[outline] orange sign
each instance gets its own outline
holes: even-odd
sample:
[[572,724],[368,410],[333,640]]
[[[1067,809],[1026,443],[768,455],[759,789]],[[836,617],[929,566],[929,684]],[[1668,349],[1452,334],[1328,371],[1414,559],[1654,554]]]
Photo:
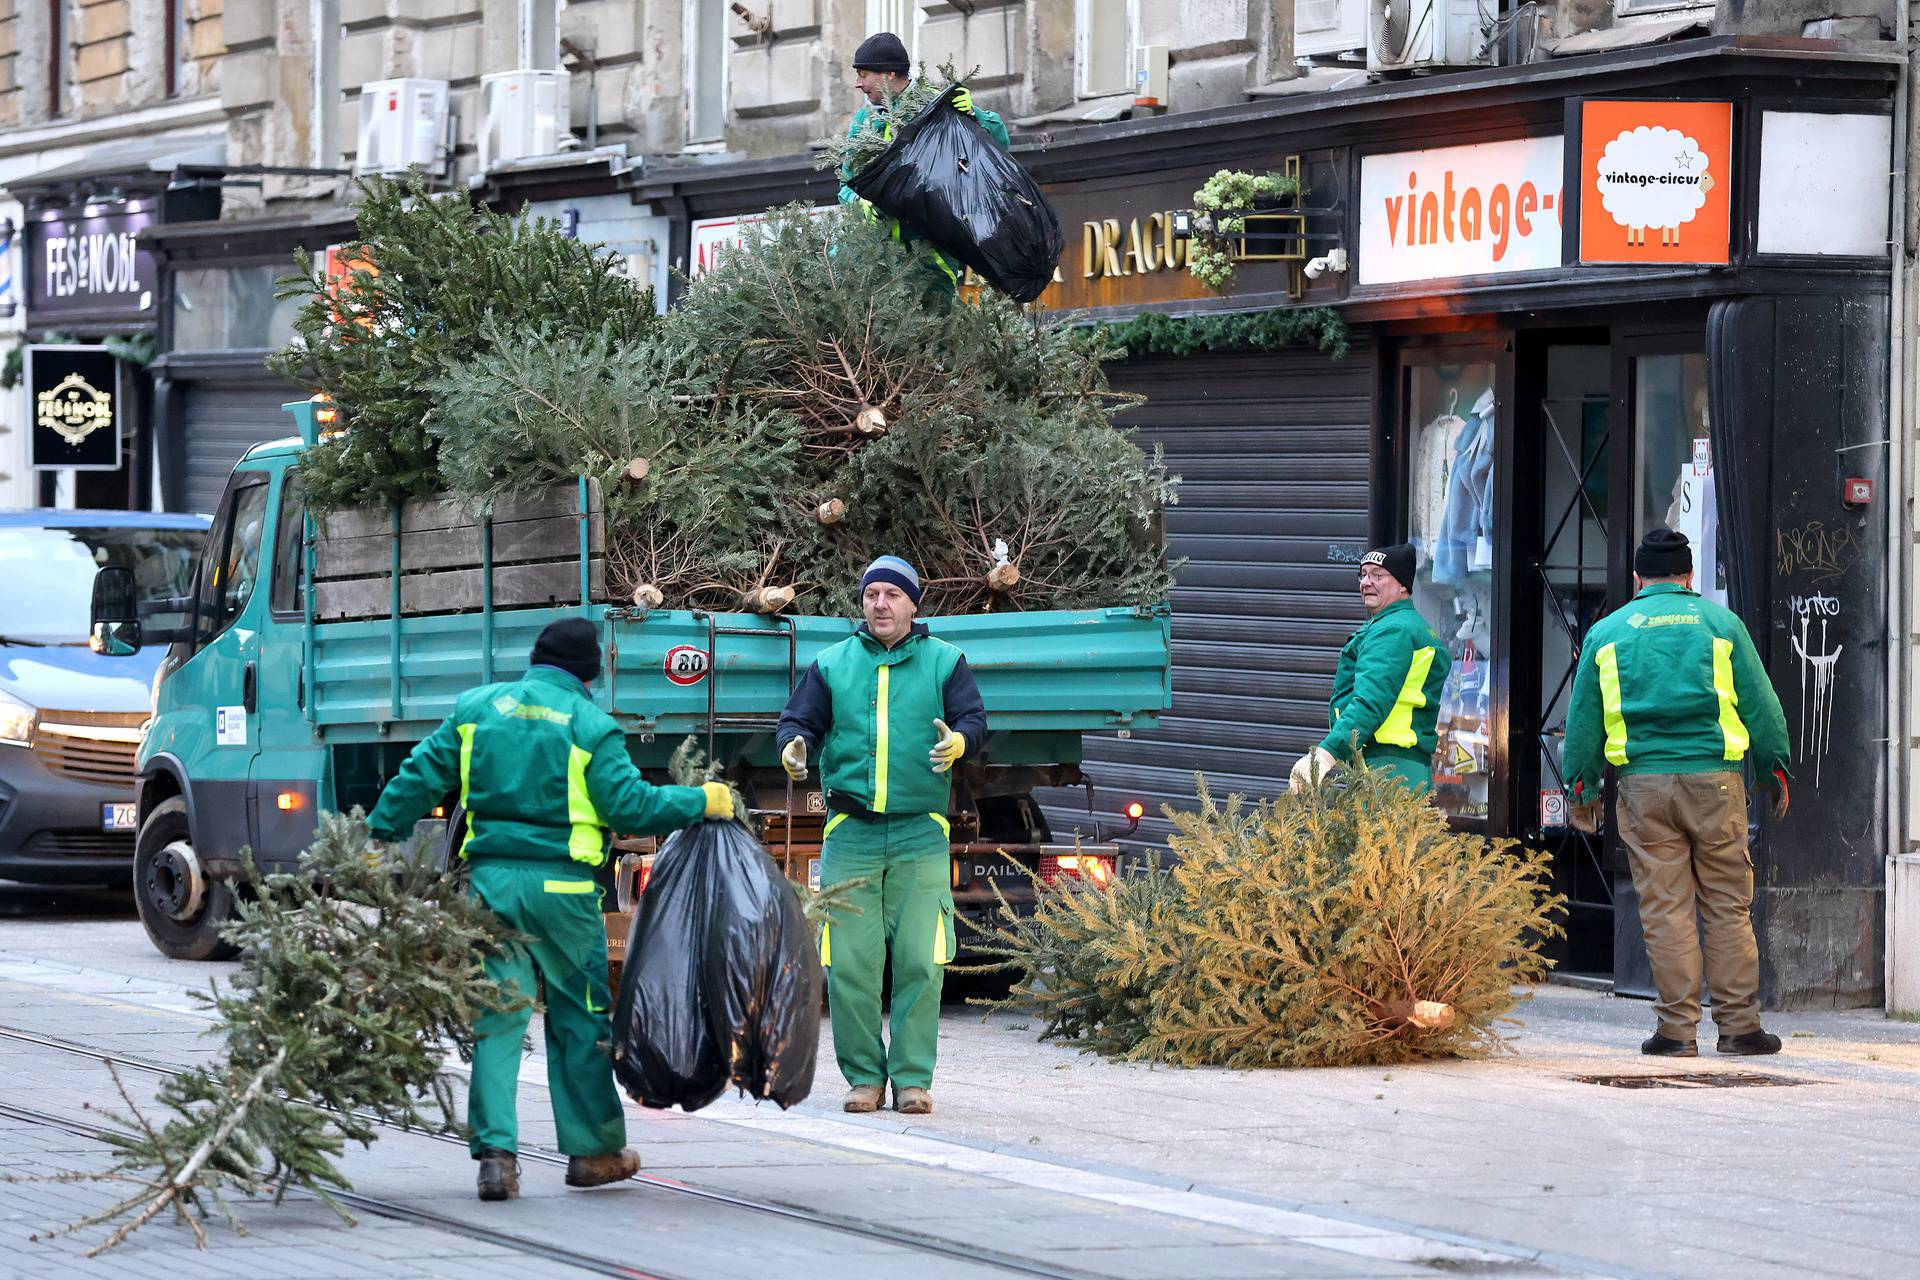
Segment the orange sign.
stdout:
[[1726,264],[1730,258],[1730,202],[1732,191],[1732,105],[1722,102],[1585,101],[1581,107],[1581,192],[1579,260],[1588,263],[1667,263]]

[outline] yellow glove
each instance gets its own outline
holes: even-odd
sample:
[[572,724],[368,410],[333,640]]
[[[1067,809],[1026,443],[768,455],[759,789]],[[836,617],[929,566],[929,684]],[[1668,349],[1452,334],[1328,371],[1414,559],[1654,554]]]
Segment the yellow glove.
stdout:
[[863,199],[858,202],[859,213],[869,222],[877,225],[880,220],[880,216],[876,207],[869,201]]
[[704,817],[708,819],[730,820],[737,816],[731,790],[726,784],[718,782],[706,782],[702,788],[705,794],[705,806]]
[[795,735],[781,752],[781,762],[784,770],[789,778],[794,781],[804,781],[808,774],[808,748],[806,740],[802,737]]
[[933,723],[936,730],[936,742],[929,754],[929,762],[935,773],[946,773],[964,756],[967,744],[963,735],[950,729],[942,720],[936,718]]
[[1315,787],[1325,780],[1338,765],[1338,759],[1323,747],[1316,746],[1311,752],[1305,755],[1294,765],[1290,775],[1290,784],[1293,789],[1310,788]]
[[969,90],[963,84],[952,97],[951,101],[955,109],[963,114],[974,115],[974,104]]

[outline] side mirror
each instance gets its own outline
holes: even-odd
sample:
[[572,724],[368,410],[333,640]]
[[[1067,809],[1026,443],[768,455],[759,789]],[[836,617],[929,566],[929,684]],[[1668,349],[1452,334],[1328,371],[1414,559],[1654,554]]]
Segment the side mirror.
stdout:
[[93,583],[90,616],[89,646],[94,652],[111,656],[128,656],[138,651],[141,645],[141,625],[139,621],[135,579],[131,570],[122,566],[104,566],[98,570]]

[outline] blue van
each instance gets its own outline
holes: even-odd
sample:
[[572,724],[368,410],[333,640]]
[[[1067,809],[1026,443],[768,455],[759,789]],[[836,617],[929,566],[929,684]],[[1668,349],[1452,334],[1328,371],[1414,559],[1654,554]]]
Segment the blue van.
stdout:
[[183,614],[190,601],[194,568],[209,522],[199,515],[39,509],[0,511],[0,880],[40,884],[130,886],[137,818],[135,756],[151,712],[152,688],[165,651],[156,647],[131,657],[109,657],[89,647],[89,613],[94,576],[102,565],[123,566],[133,573],[146,599],[177,599]]

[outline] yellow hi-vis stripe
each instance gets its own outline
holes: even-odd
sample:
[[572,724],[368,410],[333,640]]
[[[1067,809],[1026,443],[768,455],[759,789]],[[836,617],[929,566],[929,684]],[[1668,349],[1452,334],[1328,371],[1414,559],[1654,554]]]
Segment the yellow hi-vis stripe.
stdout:
[[875,813],[885,813],[887,808],[889,748],[888,695],[890,666],[883,665],[878,668],[877,685],[875,796],[872,808]]
[[831,961],[830,924],[823,924],[821,930],[819,949],[820,964],[824,967],[830,967]]
[[604,857],[603,829],[586,784],[585,771],[591,759],[591,753],[576,745],[570,748],[568,767],[568,818],[571,828],[568,848],[571,859],[593,866],[599,865]]
[[1628,764],[1627,729],[1624,717],[1615,643],[1610,643],[1597,650],[1595,657],[1601,690],[1606,734],[1604,752],[1606,759],[1615,766]]
[[1734,686],[1732,666],[1733,642],[1727,639],[1715,638],[1713,642],[1713,682],[1719,705],[1719,723],[1724,741],[1724,758],[1731,761],[1742,760],[1750,744],[1750,737],[1737,708],[1737,696]]
[[936,908],[935,933],[932,950],[932,960],[935,965],[946,965],[953,959],[952,949],[947,936],[947,916],[944,908]]
[[459,800],[467,825],[457,856],[463,859],[467,857],[467,846],[472,837],[474,826],[473,814],[468,807],[470,768],[475,724],[469,723],[456,726],[461,743],[459,759]]
[[591,880],[563,880],[549,879],[544,881],[544,892],[550,894],[585,894],[594,892],[598,886]]
[[949,819],[944,814],[934,813],[927,815],[932,818],[943,832],[943,838],[951,839],[951,828]]
[[1424,686],[1436,652],[1432,646],[1414,651],[1407,675],[1397,696],[1395,705],[1374,735],[1376,741],[1386,745],[1401,747],[1417,746],[1418,737],[1412,726],[1412,716],[1415,709],[1426,705]]

